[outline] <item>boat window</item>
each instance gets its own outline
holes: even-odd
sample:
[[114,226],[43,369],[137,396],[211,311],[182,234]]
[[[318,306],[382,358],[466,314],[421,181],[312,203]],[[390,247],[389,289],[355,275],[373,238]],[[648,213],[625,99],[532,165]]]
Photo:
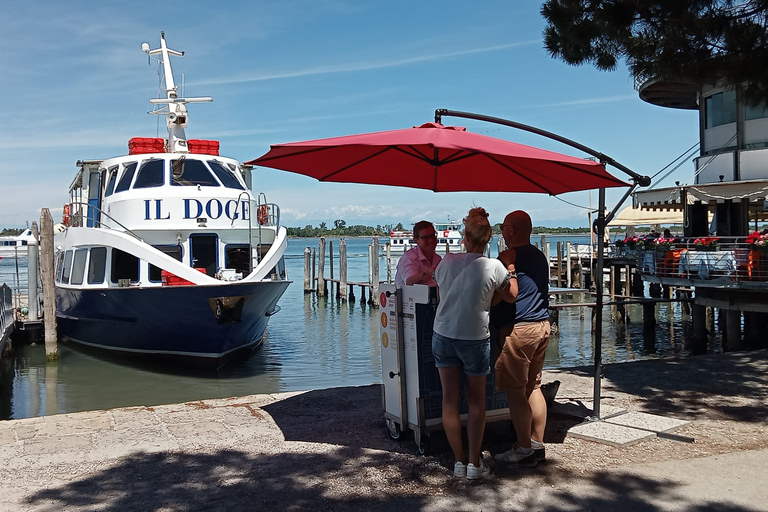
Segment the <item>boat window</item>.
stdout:
[[228,244],[225,248],[225,268],[234,270],[243,274],[244,276],[250,274],[250,246],[246,244]]
[[96,247],[91,249],[88,271],[88,275],[87,280],[88,284],[100,284],[104,282],[105,274],[107,249],[104,247]]
[[108,173],[108,180],[105,193],[105,197],[111,195],[114,191],[117,176],[118,166],[114,166],[109,168]]
[[124,170],[122,176],[115,189],[115,193],[121,192],[127,190],[129,188],[133,178],[137,164],[136,162],[133,162],[124,166]]
[[138,282],[139,278],[139,259],[135,256],[127,253],[118,249],[112,249],[111,280],[114,283],[119,283],[119,279],[127,279],[133,282]]
[[57,259],[56,266],[56,270],[57,274],[56,279],[57,282],[61,282],[61,281],[63,270],[64,253],[63,252],[59,252]]
[[72,250],[67,250],[64,255],[64,260],[62,268],[62,272],[61,281],[63,283],[69,283],[69,276],[71,267],[73,252]]
[[164,185],[164,160],[160,159],[151,159],[142,163],[141,167],[139,169],[135,183],[133,188],[145,188],[158,187]]
[[[161,246],[152,246],[165,254],[172,257],[177,260],[182,261],[182,246],[178,245],[169,245],[165,246],[159,245]],[[160,282],[162,279],[162,269],[149,263],[149,280],[153,282]]]
[[72,284],[79,285],[83,284],[86,262],[88,253],[88,249],[76,249],[74,256],[74,260],[70,282]]
[[207,161],[214,173],[219,179],[225,187],[230,188],[244,190],[244,186],[239,181],[234,173],[217,161]]
[[205,186],[220,186],[203,162],[199,160],[182,158],[171,161],[171,183],[175,186],[194,186],[198,185]]

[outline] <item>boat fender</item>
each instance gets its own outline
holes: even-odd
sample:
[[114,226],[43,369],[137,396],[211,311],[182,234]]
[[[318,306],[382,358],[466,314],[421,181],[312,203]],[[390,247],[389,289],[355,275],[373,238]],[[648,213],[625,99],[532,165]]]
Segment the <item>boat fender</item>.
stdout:
[[65,204],[63,207],[63,215],[62,222],[65,226],[69,226],[70,214],[70,204]]
[[260,205],[257,210],[257,220],[260,225],[264,225],[267,224],[269,215],[269,209],[268,205]]

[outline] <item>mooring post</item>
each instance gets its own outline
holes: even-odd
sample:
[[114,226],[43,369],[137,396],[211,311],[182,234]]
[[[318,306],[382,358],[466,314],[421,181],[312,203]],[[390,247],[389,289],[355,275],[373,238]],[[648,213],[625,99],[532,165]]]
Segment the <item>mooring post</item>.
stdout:
[[727,331],[726,339],[727,351],[734,351],[742,349],[741,334],[741,311],[728,309],[726,312],[726,333]]
[[388,242],[386,245],[386,254],[387,276],[387,283],[392,283],[392,277],[391,244]]
[[312,251],[312,287],[316,289],[316,250],[313,246]]
[[37,223],[33,221],[31,229],[33,235],[33,239],[29,241],[28,246],[28,319],[37,321],[40,317],[38,309],[39,304],[38,295],[39,248],[39,236]]
[[570,241],[567,241],[565,245],[566,261],[566,286],[570,288],[572,287],[572,265],[571,261],[572,255],[572,246]]
[[340,281],[337,289],[338,295],[343,301],[347,300],[347,246],[345,238],[341,238],[339,244],[339,262],[340,270],[339,275]]
[[380,261],[379,255],[380,251],[380,246],[378,238],[374,236],[372,243],[372,288],[371,292],[373,301],[372,302],[375,307],[379,307],[379,297],[380,275],[379,265]]
[[324,276],[325,256],[325,252],[326,242],[325,237],[320,237],[319,243],[318,254],[318,271],[317,292],[318,296],[325,296],[325,280]]
[[557,286],[562,288],[562,262],[563,254],[562,241],[558,241],[556,246],[557,254],[557,261],[556,265],[557,277]]
[[309,247],[305,247],[304,254],[304,286],[303,284],[304,293],[308,293],[312,291],[311,270],[311,250]]
[[696,355],[705,354],[707,351],[707,332],[706,319],[707,315],[705,306],[694,303],[692,307],[692,320],[693,336],[691,350],[692,354]]
[[48,208],[42,208],[40,222],[41,230],[41,271],[44,300],[44,322],[46,359],[51,360],[58,360],[57,332],[54,262],[54,242],[53,219]]
[[333,259],[334,261],[333,250],[333,244],[332,240],[329,240],[329,255],[330,277],[329,285],[330,289],[329,297],[333,297],[333,290],[334,282],[333,284],[334,274],[334,264]]

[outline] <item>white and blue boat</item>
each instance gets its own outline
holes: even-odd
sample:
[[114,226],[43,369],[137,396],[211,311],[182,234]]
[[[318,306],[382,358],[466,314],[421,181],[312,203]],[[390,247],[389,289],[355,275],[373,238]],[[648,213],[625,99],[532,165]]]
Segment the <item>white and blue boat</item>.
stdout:
[[185,132],[189,118],[186,104],[211,101],[211,98],[185,98],[180,95],[171,70],[170,57],[184,54],[168,48],[161,32],[160,48],[152,50],[146,42],[141,47],[150,56],[157,56],[161,69],[161,87],[166,97],[149,100],[156,108],[150,113],[165,116],[168,138],[131,138],[128,155],[101,160],[83,160],[70,187],[70,203],[64,206],[64,230],[55,235],[56,259],[56,306],[60,339],[112,351],[148,355],[156,359],[183,360],[219,368],[236,353],[260,345],[270,317],[279,310],[278,302],[289,284],[283,256],[287,245],[286,229],[280,225],[280,208],[251,190],[251,168],[231,158],[219,156],[217,141],[187,139]]

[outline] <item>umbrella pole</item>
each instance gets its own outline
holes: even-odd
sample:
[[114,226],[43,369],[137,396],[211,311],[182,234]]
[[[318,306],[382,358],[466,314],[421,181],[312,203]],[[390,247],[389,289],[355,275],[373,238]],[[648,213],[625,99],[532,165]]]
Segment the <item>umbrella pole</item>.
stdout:
[[598,196],[598,215],[595,223],[597,239],[597,259],[595,269],[595,276],[594,280],[596,289],[595,312],[594,345],[594,384],[593,407],[593,419],[600,420],[601,377],[602,373],[601,350],[602,352],[602,329],[603,279],[604,251],[605,246],[604,235],[606,221],[605,214],[605,188],[600,188]]

